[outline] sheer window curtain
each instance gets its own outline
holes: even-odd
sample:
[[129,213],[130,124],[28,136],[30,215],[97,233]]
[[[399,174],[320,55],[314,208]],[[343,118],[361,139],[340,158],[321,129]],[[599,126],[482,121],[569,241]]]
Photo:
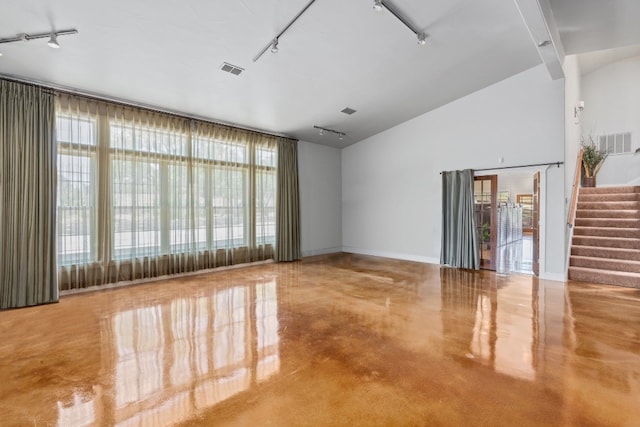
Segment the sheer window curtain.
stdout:
[[276,138],[239,129],[188,120],[184,118],[61,94],[58,105],[57,124],[59,174],[58,235],[59,276],[62,290],[102,285],[108,283],[166,275],[273,258],[275,243],[275,201],[277,161]]
[[478,240],[475,224],[475,209],[473,189],[474,179],[473,170],[468,169],[460,171],[442,172],[442,232],[441,263],[455,267],[469,269],[479,269],[480,263]]
[[55,106],[54,95],[40,88],[0,79],[0,308],[14,308],[54,302],[58,300],[58,289],[56,279],[55,228],[56,184],[56,146],[54,136]]

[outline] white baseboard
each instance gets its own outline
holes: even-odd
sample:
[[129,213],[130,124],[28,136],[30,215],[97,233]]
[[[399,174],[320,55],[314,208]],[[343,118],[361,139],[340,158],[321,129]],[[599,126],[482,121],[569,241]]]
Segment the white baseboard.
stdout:
[[331,248],[328,248],[311,250],[303,251],[302,254],[303,258],[306,257],[321,255],[336,253],[338,253],[342,252],[342,247],[335,247]]
[[371,250],[346,246],[345,245],[342,249],[343,252],[365,255],[396,259],[410,261],[432,264],[440,264],[440,260],[436,258],[392,252],[385,251]]
[[560,273],[550,273],[542,272],[544,273],[540,273],[539,278],[545,280],[561,282],[567,282],[566,277],[564,274]]

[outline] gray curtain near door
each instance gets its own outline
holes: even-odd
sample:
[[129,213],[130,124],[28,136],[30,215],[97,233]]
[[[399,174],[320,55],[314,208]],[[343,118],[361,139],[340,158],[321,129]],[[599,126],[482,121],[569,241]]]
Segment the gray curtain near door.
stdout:
[[300,228],[299,194],[297,148],[297,142],[283,138],[278,140],[277,204],[276,249],[276,261],[292,261],[301,259]]
[[476,270],[480,268],[480,258],[478,240],[475,221],[474,202],[474,177],[473,170],[468,169],[460,171],[442,172],[442,231],[441,264],[449,265],[455,267]]
[[58,301],[56,262],[56,176],[55,109],[54,95],[41,88],[0,80],[0,309],[13,308],[36,305]]

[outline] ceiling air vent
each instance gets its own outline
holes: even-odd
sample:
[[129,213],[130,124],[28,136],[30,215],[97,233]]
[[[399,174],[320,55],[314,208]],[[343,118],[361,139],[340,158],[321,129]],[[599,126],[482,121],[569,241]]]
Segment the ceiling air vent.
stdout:
[[599,136],[599,149],[602,151],[606,151],[609,155],[622,154],[626,154],[631,153],[631,133],[627,132],[628,133],[623,133],[603,135]]
[[350,115],[354,114],[357,111],[349,107],[347,107],[345,108],[344,109],[340,111],[345,114]]
[[221,70],[232,74],[237,76],[241,74],[244,70],[243,68],[224,62],[220,68]]

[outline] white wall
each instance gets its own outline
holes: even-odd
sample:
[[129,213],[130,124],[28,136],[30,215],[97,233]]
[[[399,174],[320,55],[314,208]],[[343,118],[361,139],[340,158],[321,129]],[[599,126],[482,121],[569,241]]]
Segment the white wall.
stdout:
[[341,251],[342,244],[341,207],[341,151],[335,148],[299,141],[298,148],[301,224],[301,243],[303,256],[307,256]]
[[[592,133],[596,135],[626,132],[632,132],[632,152],[640,146],[640,56],[631,58],[606,65],[592,72],[582,76],[582,91],[585,103],[585,110],[583,116],[583,131],[587,134]],[[628,184],[640,185],[640,155],[619,155],[608,157],[597,177],[597,186]]]
[[[564,81],[551,81],[546,70],[542,65],[517,75],[369,138],[342,150],[342,225],[343,245],[347,251],[439,263],[441,231],[441,171],[468,168],[483,168],[560,161],[564,160]],[[546,215],[544,276],[560,279],[564,278],[564,169],[552,167],[545,177],[549,195],[546,206]],[[500,156],[505,159],[504,165],[497,162]]]

